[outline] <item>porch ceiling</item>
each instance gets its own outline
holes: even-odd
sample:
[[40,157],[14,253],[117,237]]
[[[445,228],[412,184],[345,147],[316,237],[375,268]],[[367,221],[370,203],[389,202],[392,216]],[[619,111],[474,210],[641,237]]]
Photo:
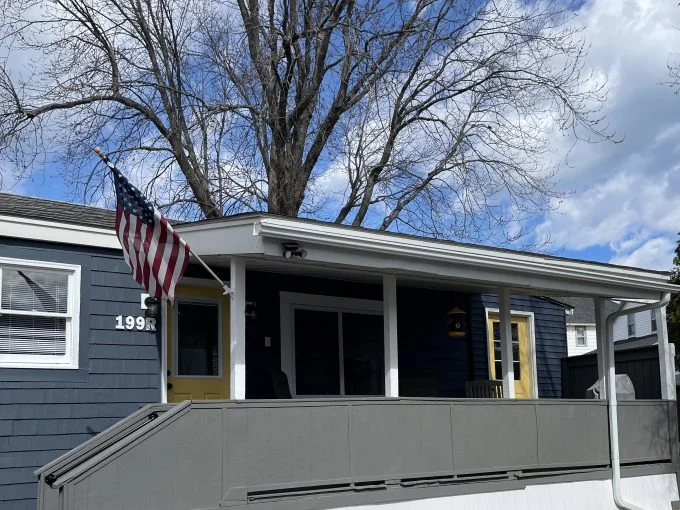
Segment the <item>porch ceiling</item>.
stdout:
[[[650,299],[658,298],[661,292],[679,292],[680,286],[668,284],[668,273],[453,242],[389,233],[306,220],[259,214],[253,214],[181,225],[175,227],[199,255],[224,263],[232,256],[247,257],[249,268],[366,281],[379,281],[383,274],[398,275],[400,284],[423,285],[464,290],[483,290],[507,287],[514,293],[549,295],[571,295]],[[283,259],[282,244],[286,242],[297,242],[308,252],[305,259]]]

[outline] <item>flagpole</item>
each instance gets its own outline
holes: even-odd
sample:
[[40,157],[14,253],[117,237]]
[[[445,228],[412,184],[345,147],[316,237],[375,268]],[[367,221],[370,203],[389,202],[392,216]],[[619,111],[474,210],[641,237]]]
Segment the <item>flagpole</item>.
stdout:
[[220,283],[221,286],[224,290],[224,295],[230,295],[233,291],[227,284],[223,282],[220,278],[189,246],[189,251],[204,268],[216,281]]
[[[212,277],[220,284],[224,291],[223,295],[230,295],[233,291],[227,284],[223,282],[221,278],[204,262],[199,255],[197,255],[189,245],[185,242],[186,245],[189,251],[204,268],[209,274]],[[103,161],[109,165],[114,165],[110,161],[108,157],[99,147],[95,147],[93,150]]]

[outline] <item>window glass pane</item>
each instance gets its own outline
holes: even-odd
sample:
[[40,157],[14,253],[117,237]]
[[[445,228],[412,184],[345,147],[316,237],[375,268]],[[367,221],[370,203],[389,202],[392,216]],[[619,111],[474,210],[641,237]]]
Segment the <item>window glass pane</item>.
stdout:
[[[502,379],[502,352],[500,338],[500,323],[495,320],[492,324],[492,327],[494,342],[495,379]],[[512,338],[513,364],[514,376],[515,380],[519,380],[521,366],[519,348],[518,323],[511,323]]]
[[68,293],[68,274],[64,272],[29,268],[2,268],[2,291],[0,297],[0,305],[2,309],[9,310],[46,312],[67,313]]
[[11,354],[53,356],[63,356],[66,351],[66,319],[61,317],[42,317],[6,314],[0,314],[0,354]]
[[294,313],[295,329],[295,357],[296,391],[297,395],[340,395],[339,347],[338,336],[338,313],[321,311],[296,309]]
[[377,315],[342,313],[342,323],[345,391],[345,395],[384,395],[384,345],[383,316]]
[[215,303],[195,303],[178,301],[176,304],[178,312],[177,341],[177,376],[219,376],[220,370],[219,342],[220,338],[219,329],[219,306]]
[[586,344],[586,332],[585,327],[580,326],[576,326],[576,344],[581,346],[585,346]]

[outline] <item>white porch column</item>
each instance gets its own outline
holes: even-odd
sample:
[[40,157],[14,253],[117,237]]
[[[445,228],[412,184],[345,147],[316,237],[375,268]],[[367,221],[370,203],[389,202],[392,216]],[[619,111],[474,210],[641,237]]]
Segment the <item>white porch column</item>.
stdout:
[[398,361],[397,315],[397,294],[396,277],[393,275],[383,275],[383,310],[384,330],[385,394],[386,397],[399,397]]
[[661,395],[663,400],[676,400],[675,372],[674,351],[673,346],[668,343],[667,319],[666,306],[656,310],[657,335],[660,367]]
[[511,308],[510,297],[510,290],[506,288],[502,288],[499,292],[500,304],[499,303],[500,326],[503,380],[503,398],[515,398],[514,371],[512,341]]
[[600,399],[606,399],[606,385],[607,357],[607,342],[605,298],[598,297],[594,299],[595,322],[597,354],[598,379],[601,383]]
[[230,308],[230,398],[236,400],[244,400],[246,395],[245,334],[245,294],[246,290],[245,271],[245,263],[243,259],[232,257],[230,265],[230,285],[232,290]]

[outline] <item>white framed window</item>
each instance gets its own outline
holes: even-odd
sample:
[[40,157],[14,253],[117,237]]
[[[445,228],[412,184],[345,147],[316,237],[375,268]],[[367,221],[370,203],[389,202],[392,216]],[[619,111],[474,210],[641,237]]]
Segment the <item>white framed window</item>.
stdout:
[[78,369],[80,266],[47,262],[0,258],[0,368],[43,368]]
[[631,338],[636,336],[635,314],[628,314],[627,317],[627,327],[628,337]]
[[577,326],[575,327],[576,345],[579,346],[587,346],[587,336],[586,327],[584,326]]
[[656,310],[657,309],[651,309],[650,311],[651,327],[651,331],[656,333],[657,329]]

